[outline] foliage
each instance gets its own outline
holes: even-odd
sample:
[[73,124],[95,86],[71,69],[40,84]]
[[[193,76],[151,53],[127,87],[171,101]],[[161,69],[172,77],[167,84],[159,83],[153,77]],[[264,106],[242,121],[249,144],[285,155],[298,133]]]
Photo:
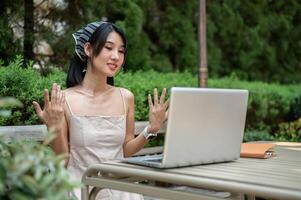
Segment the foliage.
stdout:
[[250,80],[260,80],[270,82],[281,82],[285,83],[300,82],[300,62],[301,54],[300,47],[301,43],[295,41],[300,41],[301,35],[301,27],[300,23],[301,17],[301,4],[299,0],[283,1],[240,1],[226,0],[224,1],[207,1],[208,27],[208,58],[209,68],[213,75],[223,76],[235,72],[241,79]]
[[20,101],[12,97],[0,97],[0,116],[5,117],[9,117],[11,114],[11,108],[18,107],[22,107],[23,105]]
[[279,129],[276,133],[276,138],[281,141],[282,141],[301,142],[301,116],[298,120],[291,122],[280,123],[279,128]]
[[290,110],[287,115],[286,117],[286,121],[292,121],[296,120],[301,117],[301,96],[295,98],[291,105]]
[[22,18],[23,12],[20,0],[12,1],[6,0],[2,0],[0,3],[0,39],[1,37],[0,44],[0,59],[6,64],[8,63],[15,54],[20,53],[22,52],[20,39],[16,37],[14,37],[14,32],[13,27],[15,27],[18,25],[17,20],[18,19]]
[[[292,121],[300,118],[301,109],[300,104],[301,92],[301,88],[300,84],[291,85],[269,84],[261,82],[249,82],[239,80],[234,73],[231,77],[219,79],[209,79],[209,87],[214,88],[234,88],[249,89],[248,114],[247,112],[246,130],[253,132],[266,132],[272,135],[277,132],[279,128],[278,124],[283,122]],[[50,89],[53,82],[60,84],[65,88],[65,73],[61,71],[57,70],[45,77],[40,76],[39,73],[31,69],[22,69],[20,66],[20,58],[16,58],[15,61],[10,63],[8,67],[0,67],[0,84],[4,86],[0,90],[0,96],[14,96],[22,101],[25,107],[21,108],[14,108],[12,111],[12,116],[7,118],[0,117],[0,124],[5,125],[32,124],[37,124],[41,123],[37,118],[33,110],[32,101],[36,100],[43,106],[43,92],[44,88]],[[148,71],[126,72],[120,72],[115,78],[115,82],[116,86],[128,88],[135,96],[135,118],[137,121],[148,120],[148,106],[147,97],[148,93],[152,94],[155,87],[160,91],[165,87],[169,90],[172,86],[197,87],[197,77],[188,72],[176,73],[159,73],[153,70]],[[168,97],[170,91],[168,90]]]
[[[89,22],[104,19],[115,23],[124,29],[129,41],[127,62],[124,66],[126,70],[134,71],[154,69],[161,72],[182,71],[196,72],[198,55],[198,1],[193,0],[181,1],[139,0],[117,1],[103,0],[81,0],[75,1],[68,0],[55,2],[49,1],[44,1],[35,5],[35,42],[46,41],[51,45],[54,53],[47,65],[53,64],[65,70],[74,51],[74,42],[71,34]],[[241,80],[259,80],[267,82],[293,83],[300,82],[301,34],[301,4],[300,0],[280,1],[243,1],[226,0],[222,1],[207,1],[207,36],[209,77],[227,77],[234,71]],[[14,56],[16,52],[20,52],[20,41],[13,37],[12,25],[20,24],[23,19],[24,10],[22,1],[14,1],[2,0],[0,8],[0,35],[7,39],[0,41],[0,59],[9,60]]]
[[[181,73],[159,73],[151,70],[146,72],[138,71],[134,73],[130,72],[124,73],[120,73],[116,78],[116,85],[122,87],[128,88],[135,96],[135,107],[136,109],[135,114],[136,120],[148,120],[148,107],[147,94],[153,94],[153,88],[158,88],[160,94],[164,87],[168,89],[173,86],[197,86],[197,79],[193,78],[191,74],[187,72]],[[169,97],[169,90],[167,94]]]
[[275,139],[274,137],[267,132],[265,131],[258,131],[252,130],[254,131],[245,131],[244,137],[243,140],[244,142],[257,141],[271,141]]
[[[247,119],[247,129],[264,130],[270,132],[274,132],[278,128],[278,124],[286,120],[286,117],[292,107],[296,105],[294,99],[301,96],[301,89],[300,85],[289,85],[269,84],[261,82],[254,82],[240,81],[233,75],[233,77],[216,80],[218,79],[213,79],[209,80],[210,87],[225,88],[240,88],[249,90],[249,97]],[[294,108],[300,111],[300,108]]]
[[59,81],[64,87],[64,82],[60,82],[64,79],[65,74],[61,71],[57,71],[47,77],[42,77],[39,73],[32,69],[32,65],[27,70],[22,69],[22,58],[19,56],[17,56],[14,61],[10,62],[8,66],[4,66],[0,67],[0,85],[2,86],[0,89],[0,96],[15,97],[24,104],[22,108],[12,108],[12,115],[4,118],[0,116],[0,125],[14,125],[35,124],[39,121],[35,113],[32,104],[32,100],[37,100],[42,103],[43,94],[43,90],[46,88],[50,89],[53,82]]
[[[80,186],[80,183],[72,182],[67,171],[64,166],[64,155],[56,156],[47,146],[55,137],[49,133],[45,139],[43,144],[34,141],[26,140],[19,140],[14,139],[11,141],[5,141],[1,135],[0,138],[0,199],[13,200],[25,200],[46,199],[61,200],[70,199],[66,194],[74,188]],[[0,109],[10,106],[22,107],[22,103],[13,97],[0,97]],[[9,117],[10,113],[6,113],[0,112],[0,117]]]
[[75,186],[79,188],[80,184],[71,181],[68,172],[64,166],[64,156],[56,156],[44,143],[43,145],[33,141],[20,141],[14,140],[8,144],[3,142],[2,138],[0,138],[0,199],[15,200],[24,200],[22,199],[30,200],[39,199],[60,200],[67,199],[67,192],[72,190]]

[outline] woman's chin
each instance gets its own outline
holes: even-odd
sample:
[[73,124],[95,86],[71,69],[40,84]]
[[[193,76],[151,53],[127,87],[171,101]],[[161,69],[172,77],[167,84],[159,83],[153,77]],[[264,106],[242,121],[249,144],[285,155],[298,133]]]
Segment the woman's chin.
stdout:
[[119,70],[117,69],[113,69],[115,70],[109,70],[108,73],[108,77],[113,77],[117,74]]
[[113,71],[115,72],[110,72],[106,75],[109,77],[114,77],[116,75],[117,71]]

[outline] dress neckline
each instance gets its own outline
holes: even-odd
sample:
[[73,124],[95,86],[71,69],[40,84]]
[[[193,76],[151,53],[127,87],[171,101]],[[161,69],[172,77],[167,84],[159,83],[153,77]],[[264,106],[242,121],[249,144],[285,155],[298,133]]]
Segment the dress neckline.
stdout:
[[84,117],[91,118],[95,117],[106,118],[112,118],[125,117],[126,115],[127,114],[115,115],[84,115],[74,114],[69,118],[76,117]]

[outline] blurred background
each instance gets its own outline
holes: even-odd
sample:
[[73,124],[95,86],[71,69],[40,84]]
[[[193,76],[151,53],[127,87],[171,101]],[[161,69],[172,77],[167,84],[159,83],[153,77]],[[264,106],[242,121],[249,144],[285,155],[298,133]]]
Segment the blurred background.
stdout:
[[[5,64],[18,54],[24,55],[25,61],[34,60],[34,67],[39,68],[44,75],[52,67],[66,69],[74,51],[74,41],[71,34],[86,24],[94,21],[105,20],[113,22],[125,30],[129,43],[129,52],[125,69],[132,71],[153,69],[160,72],[179,72],[186,71],[197,74],[198,68],[198,0],[167,0],[163,1],[159,0],[24,0],[1,0],[0,5],[0,58]],[[242,80],[260,80],[265,82],[294,83],[301,82],[301,1],[297,0],[217,0],[215,1],[207,1],[207,36],[209,77],[214,78],[234,75]]]
[[[66,72],[74,51],[73,33],[88,23],[101,20],[114,22],[125,31],[128,39],[128,55],[124,70],[115,77],[115,85],[130,89],[134,94],[136,107],[135,112],[136,121],[148,120],[147,94],[155,87],[159,89],[179,86],[198,87],[199,63],[199,0],[113,0],[1,0],[0,5],[0,97],[12,96],[23,103],[23,107],[0,109],[0,113],[6,113],[4,117],[0,115],[0,125],[24,125],[41,124],[34,112],[32,105],[33,99],[43,104],[42,91],[46,88],[50,89],[53,82],[59,83],[65,88]],[[301,141],[301,0],[211,0],[206,2],[206,23],[208,66],[208,87],[219,88],[237,88],[248,89],[250,93],[249,97],[245,141],[256,140],[268,140]]]
[[[124,30],[128,39],[128,56],[123,70],[114,77],[115,85],[129,89],[135,96],[135,121],[148,121],[148,108],[147,95],[156,87],[161,91],[163,87],[169,88],[174,86],[199,87],[199,68],[208,66],[208,88],[236,88],[247,89],[249,93],[247,116],[243,141],[272,141],[301,142],[301,0],[206,0],[206,18],[207,54],[208,60],[202,59],[206,66],[197,63],[204,56],[199,56],[199,2],[204,0],[13,0],[0,0],[0,128],[6,129],[11,137],[13,132],[30,138],[32,125],[43,124],[36,115],[31,101],[37,101],[43,106],[43,90],[52,86],[55,82],[66,88],[65,80],[69,62],[74,53],[74,42],[72,34],[90,22],[103,20],[115,23]],[[0,132],[0,199],[50,199],[57,200],[66,199],[66,192],[79,185],[71,182],[62,161],[64,157],[57,157],[47,146],[51,139],[46,137],[43,145],[34,140],[6,143]],[[164,133],[150,142],[147,146],[162,146],[164,142]],[[22,124],[22,132],[14,128]]]

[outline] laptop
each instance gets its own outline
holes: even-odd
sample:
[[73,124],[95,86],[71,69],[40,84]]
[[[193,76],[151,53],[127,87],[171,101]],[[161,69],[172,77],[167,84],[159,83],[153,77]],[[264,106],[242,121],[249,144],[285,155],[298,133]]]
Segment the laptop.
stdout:
[[171,87],[170,101],[167,126],[164,143],[163,154],[148,156],[141,156],[126,158],[125,162],[158,168],[171,168],[205,164],[232,161],[237,160],[240,156],[240,149],[244,132],[248,100],[248,90],[236,89],[190,88],[186,87]]

